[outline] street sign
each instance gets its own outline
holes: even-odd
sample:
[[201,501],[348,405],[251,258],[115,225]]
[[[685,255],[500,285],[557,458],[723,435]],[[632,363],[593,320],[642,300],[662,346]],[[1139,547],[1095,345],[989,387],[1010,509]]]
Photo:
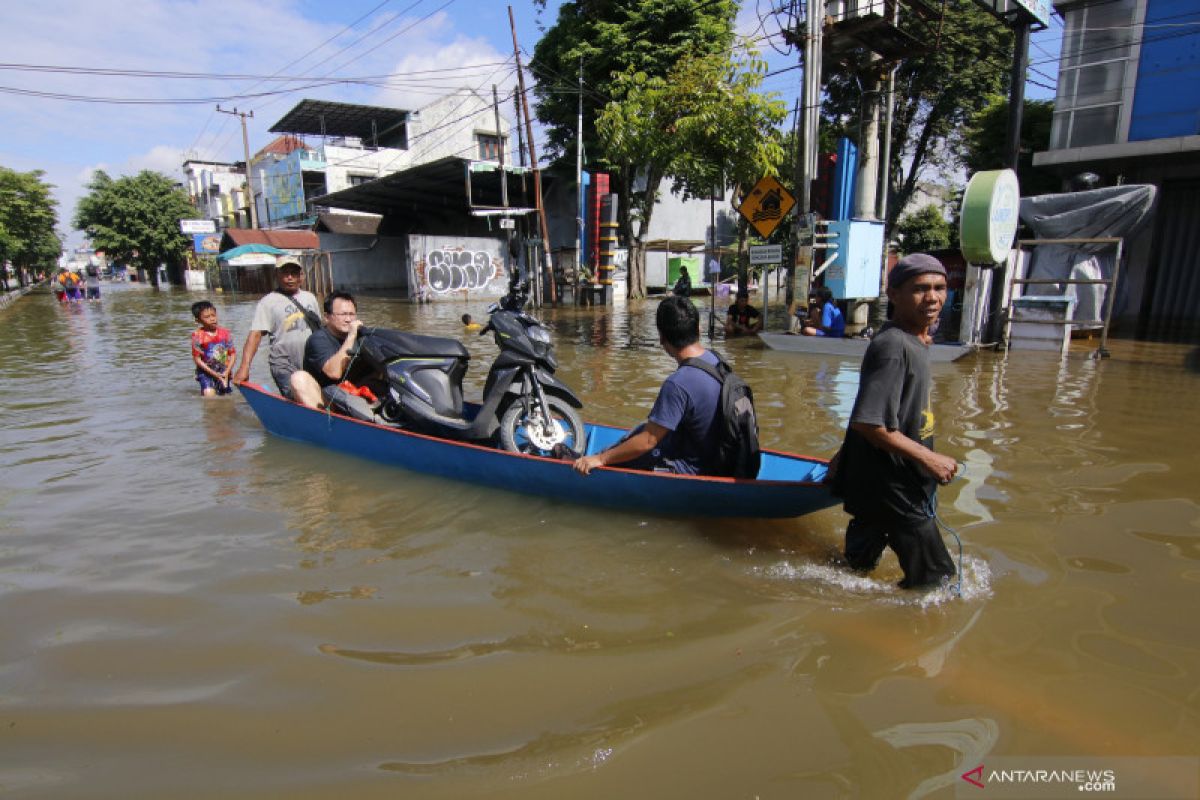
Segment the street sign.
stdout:
[[210,234],[216,232],[216,224],[214,220],[210,219],[181,219],[180,224],[181,232],[185,234]]
[[502,229],[515,229],[515,221],[511,218],[501,218],[499,221],[499,227]]
[[749,247],[749,263],[753,265],[776,264],[782,263],[782,245],[761,245]]
[[763,238],[768,238],[795,205],[795,199],[777,179],[771,176],[765,176],[757,182],[738,208],[739,212]]

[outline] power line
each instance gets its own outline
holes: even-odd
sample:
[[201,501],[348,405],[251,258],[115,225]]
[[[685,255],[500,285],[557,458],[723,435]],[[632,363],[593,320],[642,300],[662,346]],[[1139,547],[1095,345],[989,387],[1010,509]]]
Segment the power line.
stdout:
[[[0,63],[0,70],[90,75],[97,76],[130,77],[163,79],[228,80],[256,80],[260,82],[292,82],[314,79],[302,76],[283,76],[276,73],[269,76],[231,73],[213,73],[111,69],[51,65],[13,64]],[[500,61],[468,65],[361,76],[339,76],[337,80],[352,82],[363,82],[384,81],[405,77],[472,71],[507,63]]]
[[[298,63],[339,37],[392,1],[384,0],[383,1],[353,22],[343,28],[336,34],[315,47],[311,48],[299,57],[280,68],[277,73],[282,71]],[[188,151],[194,151],[215,115],[211,110],[203,126]],[[214,142],[228,122],[228,118],[223,118],[222,124],[213,138]],[[255,83],[246,88],[251,89],[259,84]]]

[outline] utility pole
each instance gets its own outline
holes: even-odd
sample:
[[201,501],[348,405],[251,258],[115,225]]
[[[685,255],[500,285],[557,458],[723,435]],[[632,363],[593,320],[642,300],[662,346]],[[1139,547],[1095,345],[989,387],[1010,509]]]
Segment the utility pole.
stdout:
[[1006,165],[1015,171],[1019,170],[1020,140],[1031,25],[1029,21],[1023,19],[1013,25],[1014,39],[1014,49],[1010,80],[1009,111],[1006,135]]
[[246,178],[246,190],[250,214],[251,229],[258,229],[256,202],[251,184],[251,169],[246,122],[246,118],[253,118],[253,111],[240,113],[236,107],[231,110],[224,110],[218,105],[216,109],[219,113],[231,114],[240,118],[244,150]]
[[540,221],[545,274],[549,282],[549,298],[552,305],[557,305],[556,290],[550,253],[550,238],[543,200],[540,170],[536,154],[529,104],[527,99],[519,48],[515,26],[515,19],[512,7],[508,5],[508,12],[513,42],[518,84],[526,125],[530,161],[534,176],[535,201]]
[[[808,228],[812,206],[812,183],[816,176],[819,136],[822,72],[823,30],[826,7],[825,0],[806,0],[803,52],[803,79],[800,108],[801,129],[796,168],[796,194],[799,200],[795,221],[797,251],[799,255],[802,240],[811,246],[813,232]],[[806,298],[811,280],[812,266],[811,262],[795,272],[793,297]]]
[[[501,185],[501,195],[502,205],[506,210],[509,206],[507,174],[505,167],[505,138],[502,130],[497,87],[494,83],[492,87],[494,106],[494,113],[498,144],[498,157]],[[506,243],[504,257],[506,270],[511,277],[513,266],[511,262],[512,256],[511,246],[513,234],[513,222],[511,217],[505,216],[502,219],[506,234]]]
[[578,76],[577,144],[576,163],[577,195],[577,239],[578,243],[576,251],[574,283],[576,287],[576,294],[575,303],[579,304],[578,291],[579,276],[582,272],[584,240],[584,199],[582,178],[583,172],[583,62],[580,56]]

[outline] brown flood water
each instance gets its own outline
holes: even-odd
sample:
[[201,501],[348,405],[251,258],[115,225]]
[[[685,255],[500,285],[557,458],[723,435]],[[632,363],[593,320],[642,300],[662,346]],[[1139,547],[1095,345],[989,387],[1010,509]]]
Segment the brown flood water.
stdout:
[[[941,517],[963,537],[964,593],[905,594],[891,555],[870,579],[849,576],[834,565],[847,519],[838,509],[791,521],[702,522],[607,512],[496,491],[405,472],[268,437],[241,399],[200,401],[187,352],[192,294],[106,284],[103,304],[62,309],[38,292],[0,312],[0,464],[0,794],[18,798],[239,797],[781,798],[951,796],[961,773],[991,756],[1190,756],[1200,753],[1200,510],[1197,505],[1200,374],[1194,348],[1116,341],[1111,359],[983,354],[935,370],[939,449],[966,463],[965,476],[941,493]],[[613,310],[545,310],[557,336],[562,378],[586,399],[585,418],[622,425],[641,421],[671,363],[656,345],[651,304]],[[857,385],[857,363],[769,352],[749,340],[716,344],[755,389],[766,446],[827,456],[837,448]],[[367,298],[360,308],[365,321],[458,337],[463,310],[483,317],[483,305],[431,307]],[[222,321],[242,344],[256,298],[215,296]],[[469,395],[477,395],[495,346],[473,336]],[[263,354],[253,378],[269,383]]]

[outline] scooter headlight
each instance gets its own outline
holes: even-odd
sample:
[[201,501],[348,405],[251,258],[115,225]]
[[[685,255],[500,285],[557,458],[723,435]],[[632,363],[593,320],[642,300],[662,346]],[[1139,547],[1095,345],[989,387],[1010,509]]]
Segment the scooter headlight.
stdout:
[[540,344],[547,345],[551,345],[551,337],[549,332],[546,328],[539,326],[530,326],[527,330],[527,334],[532,341]]

